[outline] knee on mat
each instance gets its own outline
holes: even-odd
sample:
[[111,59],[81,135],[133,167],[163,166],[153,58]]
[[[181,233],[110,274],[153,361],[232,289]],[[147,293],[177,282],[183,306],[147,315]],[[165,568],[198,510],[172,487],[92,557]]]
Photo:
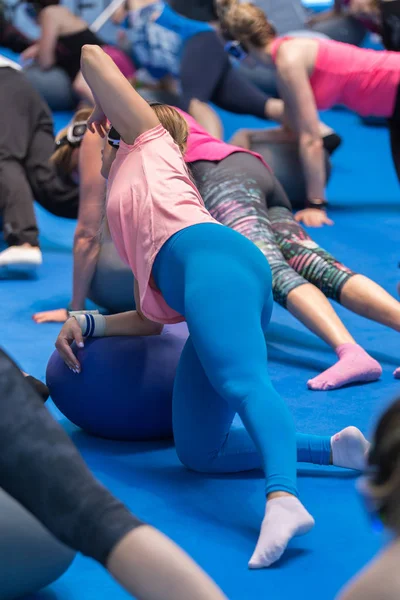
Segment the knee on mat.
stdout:
[[180,461],[188,470],[200,473],[209,473],[213,471],[212,466],[213,458],[212,453],[208,453],[199,449],[194,448],[196,441],[192,439],[190,444],[181,442],[175,438],[176,453]]

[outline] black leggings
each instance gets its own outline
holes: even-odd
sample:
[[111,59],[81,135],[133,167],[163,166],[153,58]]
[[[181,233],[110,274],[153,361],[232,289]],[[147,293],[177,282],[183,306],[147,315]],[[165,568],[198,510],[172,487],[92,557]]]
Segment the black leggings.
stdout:
[[77,450],[66,434],[44,406],[42,401],[14,364],[4,352],[0,349],[0,405],[1,409],[0,432],[0,486],[30,512],[57,538],[69,547],[106,565],[110,553],[116,545],[128,532],[142,524],[92,476]]
[[203,102],[212,102],[221,108],[234,113],[255,115],[260,118],[266,118],[265,111],[265,106],[269,96],[262,92],[235,68],[231,64],[221,40],[215,31],[207,31],[194,36],[185,45],[181,61],[180,76],[182,90],[181,95],[180,107],[187,112],[190,105],[191,100],[196,99]]
[[23,33],[13,26],[11,22],[6,19],[4,12],[3,1],[0,4],[0,46],[2,46],[10,49],[16,53],[21,53],[27,49],[34,41],[26,37]]
[[317,245],[300,225],[294,220],[290,203],[282,187],[273,174],[260,160],[248,153],[238,151],[220,162],[198,161],[191,165],[193,177],[208,210],[217,221],[238,231],[256,244],[267,258],[272,272],[274,300],[286,308],[288,294],[296,288],[307,283],[312,283],[322,291],[326,296],[339,302],[343,286],[354,273]]
[[3,223],[4,238],[9,245],[19,245],[25,243],[38,246],[38,230],[33,203],[33,199],[55,215],[74,219],[78,213],[79,191],[73,182],[64,180],[59,177],[54,166],[50,161],[54,148],[53,122],[48,107],[29,83],[23,74],[10,68],[0,68],[0,213]]
[[382,25],[382,40],[386,50],[396,51],[400,51],[400,0],[389,0],[391,1],[380,0],[380,6]]
[[400,85],[399,85],[397,93],[394,111],[391,119],[389,119],[389,125],[390,141],[392,157],[397,176],[400,183]]

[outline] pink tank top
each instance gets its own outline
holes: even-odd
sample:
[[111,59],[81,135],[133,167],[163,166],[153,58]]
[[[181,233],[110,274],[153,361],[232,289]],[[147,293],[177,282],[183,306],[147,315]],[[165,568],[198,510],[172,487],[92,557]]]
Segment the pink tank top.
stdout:
[[[322,110],[330,108],[335,105],[343,105],[362,116],[370,116],[391,117],[394,109],[398,86],[400,81],[400,53],[359,48],[351,45],[329,40],[323,40],[317,39],[318,49],[314,70],[310,78],[310,82],[318,109]],[[272,45],[272,57],[275,63],[277,53],[281,44],[291,38],[283,37],[275,40]]]
[[195,119],[185,112],[176,108],[176,109],[185,119],[189,126],[189,134],[185,156],[185,162],[190,163],[201,160],[204,161],[221,161],[234,153],[239,152],[250,154],[262,161],[266,168],[270,169],[261,155],[227,143],[212,136],[204,129],[199,125]]
[[201,223],[217,223],[206,210],[200,194],[191,180],[186,166],[178,147],[170,135],[161,124],[139,136],[133,145],[127,145],[122,140],[109,176],[107,194],[107,217],[112,239],[122,260],[129,265],[139,285],[141,308],[145,316],[154,321],[162,323],[175,323],[184,321],[183,317],[169,307],[151,280],[151,274],[154,261],[163,244],[173,235],[184,228]]

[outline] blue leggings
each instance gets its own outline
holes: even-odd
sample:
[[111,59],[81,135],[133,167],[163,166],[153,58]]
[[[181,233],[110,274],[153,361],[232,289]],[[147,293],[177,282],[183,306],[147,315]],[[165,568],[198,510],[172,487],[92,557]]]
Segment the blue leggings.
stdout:
[[[264,336],[270,319],[273,304],[271,274],[267,260],[256,246],[240,234],[221,225],[211,223],[195,225],[178,232],[164,244],[154,263],[153,272],[156,283],[168,305],[185,317],[190,334],[179,363],[175,382],[173,404],[173,430],[178,457],[188,467],[196,471],[217,473],[245,471],[263,467],[266,478],[266,492],[283,491],[296,495],[296,459],[329,464],[330,452],[330,439],[299,436],[301,451],[297,453],[295,428],[289,409],[272,385],[268,372],[266,340]],[[236,412],[240,417],[245,427],[232,425]]]

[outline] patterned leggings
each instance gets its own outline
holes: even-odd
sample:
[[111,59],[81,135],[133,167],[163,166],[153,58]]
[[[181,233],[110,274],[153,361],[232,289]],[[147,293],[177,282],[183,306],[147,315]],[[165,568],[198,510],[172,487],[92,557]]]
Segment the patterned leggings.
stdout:
[[236,230],[254,242],[266,256],[271,268],[273,279],[274,300],[286,308],[288,294],[296,288],[307,283],[312,283],[322,291],[327,297],[339,302],[343,286],[354,273],[317,245],[293,218],[291,205],[283,189],[272,173],[253,155],[243,152],[237,152],[219,162],[197,161],[191,165],[192,174],[207,208],[213,217],[223,224]]

